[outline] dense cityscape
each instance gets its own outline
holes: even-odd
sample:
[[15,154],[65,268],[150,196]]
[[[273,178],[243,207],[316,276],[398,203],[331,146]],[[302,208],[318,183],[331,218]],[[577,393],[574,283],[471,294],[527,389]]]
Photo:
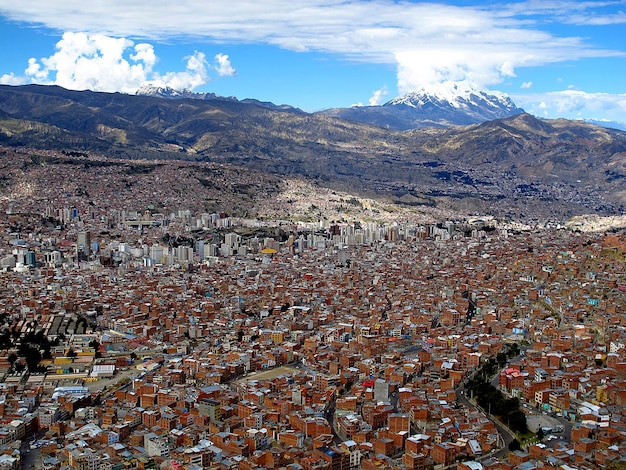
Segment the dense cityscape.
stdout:
[[[23,468],[112,470],[128,468],[199,469],[207,468],[364,469],[531,469],[549,466],[565,469],[615,468],[626,453],[626,336],[624,260],[626,238],[619,233],[584,233],[560,227],[535,229],[505,226],[490,218],[432,221],[433,215],[372,220],[370,208],[367,220],[324,213],[324,201],[310,200],[320,215],[317,221],[287,220],[289,201],[271,218],[236,217],[226,211],[200,212],[191,193],[188,206],[153,207],[157,186],[134,186],[132,199],[95,193],[81,180],[55,181],[36,189],[26,180],[7,188],[0,204],[3,213],[0,252],[1,469]],[[340,200],[346,211],[364,204]]]

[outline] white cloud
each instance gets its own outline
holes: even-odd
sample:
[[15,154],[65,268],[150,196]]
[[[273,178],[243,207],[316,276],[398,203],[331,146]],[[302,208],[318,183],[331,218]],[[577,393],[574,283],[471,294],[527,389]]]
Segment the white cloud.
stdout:
[[[465,82],[477,87],[483,87],[501,82],[504,74],[500,66],[509,55],[494,52],[489,55],[483,54],[479,50],[471,48],[444,48],[438,49],[434,47],[427,50],[409,51],[396,54],[397,65],[398,90],[403,94],[413,91],[417,88],[445,82]],[[514,76],[513,69],[509,66],[506,72],[507,76]]]
[[523,82],[520,87],[523,89],[528,89],[532,87],[532,82],[530,81],[526,81],[528,82]]
[[[56,51],[53,55],[39,59],[31,58],[25,71],[25,81],[46,84],[55,84],[72,89],[89,89],[97,91],[117,91],[130,92],[135,90],[141,82],[145,81],[151,72],[156,60],[152,46],[148,44],[136,44],[126,38],[114,38],[102,35],[89,35],[85,33],[76,33],[66,32],[56,46]],[[125,54],[130,50],[135,51],[126,57]]]
[[9,85],[22,85],[27,83],[27,80],[23,77],[17,76],[13,73],[8,73],[10,74],[4,74],[0,76],[0,84]]
[[43,82],[47,81],[48,73],[45,69],[44,70],[34,57],[28,60],[28,66],[25,70],[25,75],[39,82]]
[[[38,59],[30,57],[23,76],[17,76],[13,73],[0,76],[0,83],[14,85],[29,83],[54,84],[71,89],[88,89],[96,91],[133,93],[144,83],[157,83],[177,89],[194,89],[208,82],[210,78],[209,71],[212,67],[208,64],[205,54],[197,51],[192,55],[185,58],[186,66],[184,71],[160,73],[153,69],[158,61],[153,45],[146,43],[135,43],[127,38],[113,38],[105,35],[67,32],[56,45],[56,52],[51,56]],[[235,73],[227,55],[217,54],[215,71],[221,75],[231,75]]]
[[[155,40],[169,40],[175,38],[198,38],[221,43],[258,43],[274,45],[296,51],[315,51],[334,54],[349,60],[396,65],[400,92],[405,92],[436,82],[449,80],[470,82],[483,87],[500,83],[507,77],[513,77],[519,67],[536,66],[591,57],[625,56],[623,52],[602,50],[577,37],[556,36],[541,29],[542,25],[558,22],[575,22],[577,17],[594,17],[596,23],[621,23],[624,15],[606,11],[617,2],[545,0],[483,4],[461,7],[439,3],[386,0],[291,0],[288,5],[278,0],[255,1],[249,0],[233,1],[213,0],[209,9],[204,0],[187,0],[176,5],[166,2],[153,2],[148,9],[141,0],[66,0],[62,2],[46,0],[30,0],[26,2],[6,2],[0,8],[0,14],[12,20],[40,24],[62,31],[93,31],[117,37],[137,37]],[[137,73],[146,73],[151,60],[147,50],[133,53]],[[89,84],[89,79],[102,85],[103,78],[87,74],[67,78]],[[233,73],[224,55],[215,69],[218,73]],[[127,74],[127,64],[113,61],[109,64],[121,75]]]
[[220,76],[232,76],[236,74],[236,70],[231,64],[228,55],[222,54],[221,53],[214,56],[217,63],[216,70]]
[[149,44],[145,43],[141,43],[134,46],[135,53],[130,55],[131,59],[136,62],[142,62],[146,64],[150,69],[156,64],[157,60],[154,50],[153,46]]
[[570,23],[580,25],[589,25],[598,26],[620,24],[626,24],[626,15],[624,12],[620,12],[614,15],[598,16],[592,16],[590,17],[585,15],[573,16],[567,19],[567,22]]
[[372,93],[374,94],[370,97],[368,102],[369,106],[377,106],[383,104],[383,100],[386,95],[388,94],[386,86],[382,88],[377,90]]
[[557,118],[562,117],[570,119],[591,118],[600,118],[615,121],[626,122],[626,94],[591,93],[578,90],[567,89],[562,91],[536,94],[513,95],[512,99],[529,113],[548,118]]
[[195,51],[192,56],[187,57],[186,70],[183,72],[169,72],[161,76],[157,75],[158,80],[165,85],[178,90],[182,90],[186,89],[191,90],[208,82],[210,79],[208,72],[209,67],[204,53]]

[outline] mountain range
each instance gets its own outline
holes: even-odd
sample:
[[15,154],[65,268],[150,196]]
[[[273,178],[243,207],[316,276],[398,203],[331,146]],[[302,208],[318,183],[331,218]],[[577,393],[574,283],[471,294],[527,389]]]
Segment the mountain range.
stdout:
[[[432,127],[401,131],[332,117],[325,114],[311,114],[289,107],[279,109],[262,103],[208,96],[202,98],[146,96],[66,90],[55,86],[27,85],[23,86],[0,86],[0,145],[91,152],[124,159],[145,158],[227,163],[238,167],[282,175],[301,176],[326,186],[386,197],[399,204],[418,206],[427,205],[462,212],[480,212],[514,220],[545,219],[561,220],[574,215],[591,213],[614,214],[622,211],[626,194],[626,133],[577,121],[559,120],[541,120],[525,113],[464,126]],[[415,96],[382,108],[409,107]],[[469,97],[477,105],[484,96]]]
[[[430,86],[395,98],[381,105],[369,106],[354,106],[347,108],[333,108],[320,111],[316,113],[352,121],[370,124],[387,129],[404,130],[428,127],[448,127],[452,125],[464,125],[475,124],[490,120],[513,116],[525,112],[522,108],[517,107],[510,97],[499,92],[487,92],[467,86],[463,87],[454,83],[448,83],[438,86]],[[272,109],[304,113],[304,111],[286,104],[279,105],[269,102],[248,98],[240,100],[235,97],[226,97],[211,93],[201,93],[188,90],[177,90],[168,86],[147,84],[139,88],[136,95],[159,97],[169,99],[185,99],[218,100],[252,104]],[[604,127],[626,131],[626,123],[600,119],[586,119],[583,121]]]
[[239,102],[256,105],[270,109],[277,110],[281,110],[299,112],[304,112],[292,106],[284,104],[280,105],[265,101],[248,98],[240,100],[235,97],[226,97],[218,95],[214,93],[204,93],[194,92],[188,89],[178,90],[165,85],[155,85],[147,84],[142,86],[137,90],[136,95],[157,97],[171,99],[195,99],[209,101],[214,100],[221,101]]
[[349,120],[371,124],[390,129],[399,130],[404,130],[428,127],[448,127],[452,125],[465,125],[476,124],[486,121],[508,117],[523,113],[523,109],[517,107],[508,96],[495,92],[489,93],[469,87],[462,87],[457,84],[443,84],[435,87],[423,88],[400,97],[395,98],[380,106],[357,106],[349,108],[338,108],[322,111],[323,114]]
[[[320,111],[316,114],[329,116],[351,121],[369,124],[391,130],[404,130],[428,127],[448,127],[452,125],[464,125],[475,124],[490,120],[513,116],[525,112],[517,107],[509,97],[499,92],[488,93],[471,87],[452,83],[447,83],[421,89],[391,100],[380,106],[355,106],[347,108],[336,108]],[[252,104],[275,110],[303,112],[288,105],[277,105],[252,99],[239,100],[234,97],[224,97],[211,93],[197,93],[187,90],[178,90],[165,86],[146,85],[137,90],[137,95],[176,99],[222,100]]]

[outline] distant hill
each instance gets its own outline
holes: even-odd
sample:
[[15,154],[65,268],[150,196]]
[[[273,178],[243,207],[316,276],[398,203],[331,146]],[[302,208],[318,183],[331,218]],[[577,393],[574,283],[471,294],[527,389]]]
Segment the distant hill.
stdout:
[[432,206],[462,212],[482,212],[513,219],[560,219],[583,213],[614,214],[623,211],[626,197],[626,133],[577,121],[559,120],[541,120],[524,113],[471,125],[394,131],[322,115],[264,107],[257,104],[225,99],[167,99],[159,97],[68,90],[53,86],[0,86],[0,145],[92,152],[124,159],[143,158],[228,163],[247,169],[283,175],[301,176],[325,186],[389,197],[399,204]]
[[606,120],[596,119],[585,119],[584,122],[597,125],[608,128],[626,131],[626,123],[624,122]]
[[218,101],[220,100],[234,102],[239,102],[256,105],[270,109],[296,112],[303,113],[303,111],[290,105],[277,105],[273,103],[249,98],[239,100],[235,97],[225,97],[212,93],[200,93],[187,90],[177,90],[167,86],[157,86],[148,84],[139,88],[135,95],[158,97],[170,99],[195,99],[208,101],[213,100]]
[[319,113],[348,120],[370,124],[385,128],[396,130],[404,130],[428,127],[448,127],[454,125],[469,125],[512,116],[523,113],[523,109],[517,107],[510,98],[503,94],[495,92],[489,93],[468,87],[462,87],[457,84],[445,84],[434,87],[424,88],[403,96],[395,98],[380,106],[357,106],[349,108],[337,108],[323,111]]

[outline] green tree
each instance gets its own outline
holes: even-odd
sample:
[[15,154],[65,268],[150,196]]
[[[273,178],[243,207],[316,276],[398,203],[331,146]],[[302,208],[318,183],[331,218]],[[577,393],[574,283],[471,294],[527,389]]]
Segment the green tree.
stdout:
[[22,354],[25,359],[28,370],[32,372],[36,371],[41,360],[42,356],[40,352],[37,348],[27,345],[24,349],[23,354]]
[[510,358],[518,356],[520,353],[520,347],[518,343],[513,343],[509,345],[508,356]]
[[518,440],[516,439],[515,439],[509,444],[508,449],[511,451],[520,450],[521,448],[521,446]]
[[513,411],[519,410],[519,399],[515,397],[511,397],[513,398],[509,398],[504,401],[504,407],[503,411],[505,415],[506,414]]
[[544,439],[545,435],[543,430],[542,427],[539,427],[536,433],[536,435],[540,442]]
[[51,346],[50,342],[47,337],[42,330],[41,330],[36,333],[31,332],[25,335],[22,339],[20,350],[20,353],[24,351],[24,348],[30,347],[38,350],[38,351],[42,350],[46,356],[50,353]]
[[18,358],[17,354],[16,354],[13,352],[11,352],[8,357],[7,359],[10,364],[10,365],[12,368]]
[[12,343],[11,334],[9,330],[8,329],[3,331],[0,334],[0,349],[7,349],[11,347]]
[[497,361],[500,366],[500,367],[504,367],[507,361],[507,355],[503,352],[499,352],[496,357]]
[[526,416],[522,411],[518,409],[509,413],[507,416],[508,423],[510,428],[514,431],[522,434],[528,432],[527,422],[526,420]]

